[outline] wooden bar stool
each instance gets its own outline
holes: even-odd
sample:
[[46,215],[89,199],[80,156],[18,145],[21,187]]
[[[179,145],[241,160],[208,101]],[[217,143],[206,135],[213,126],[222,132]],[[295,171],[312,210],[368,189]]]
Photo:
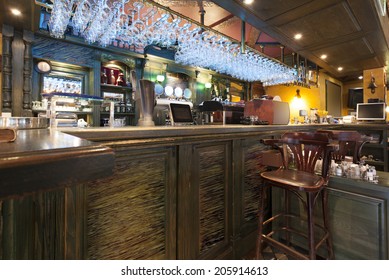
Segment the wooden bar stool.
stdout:
[[[283,166],[274,171],[264,171],[261,175],[263,183],[260,189],[259,201],[258,224],[258,231],[256,247],[256,255],[257,259],[263,259],[262,248],[263,250],[263,242],[275,248],[296,259],[316,259],[318,248],[325,243],[327,250],[327,259],[333,259],[334,257],[331,236],[329,228],[326,187],[328,183],[328,172],[332,148],[329,144],[329,138],[327,133],[307,132],[298,132],[294,133],[286,133],[279,139],[271,139],[263,140],[264,144],[271,145],[276,148],[281,152],[283,159]],[[264,221],[264,195],[267,187],[271,188],[275,187],[283,189],[285,196],[283,210],[279,213],[272,213],[271,217]],[[295,215],[290,210],[290,194],[294,194],[302,204],[306,214],[306,219],[303,219],[301,215]],[[304,253],[301,249],[293,246],[291,237],[296,236],[304,237],[308,242],[308,254]],[[323,224],[314,223],[314,210],[318,197],[321,197],[323,216]],[[293,226],[292,220],[296,219],[307,221],[307,232]],[[315,173],[315,166],[318,159],[322,159],[322,171],[320,175]],[[295,164],[294,168],[289,168],[289,155],[293,155]],[[263,232],[265,226],[270,224],[272,227],[269,233]],[[315,238],[315,233],[320,229],[321,239]],[[277,237],[277,233],[284,233],[284,241],[281,236]],[[276,225],[277,222],[281,223]]]
[[352,156],[354,164],[360,161],[362,147],[371,140],[371,137],[363,135],[356,131],[348,130],[318,130],[317,132],[323,133],[327,133],[329,137],[334,143],[338,145],[336,149],[332,154],[332,158],[337,162],[344,161],[346,156]]

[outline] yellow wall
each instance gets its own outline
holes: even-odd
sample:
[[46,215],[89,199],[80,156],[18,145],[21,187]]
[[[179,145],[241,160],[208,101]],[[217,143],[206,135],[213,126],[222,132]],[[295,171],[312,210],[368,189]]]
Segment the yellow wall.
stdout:
[[[383,68],[374,68],[376,69],[372,69],[364,70],[363,75],[364,98],[364,103],[367,103],[369,98],[378,99],[386,101],[386,86],[385,88],[386,80],[386,76],[385,69]],[[372,77],[374,77],[377,88],[375,89],[375,93],[372,93],[370,89],[368,87],[371,81]]]
[[[280,96],[281,100],[289,103],[290,107],[291,119],[299,116],[299,110],[308,110],[308,114],[310,108],[314,108],[321,109],[320,102],[320,95],[319,88],[313,88],[309,89],[298,86],[287,86],[282,85],[278,86],[272,86],[265,89],[266,94],[272,96]],[[297,88],[300,90],[301,99],[299,100],[295,98]]]
[[[278,85],[280,86],[270,86],[265,89],[266,94],[272,96],[280,96],[282,101],[288,102],[290,106],[290,116],[292,120],[296,117],[299,117],[299,110],[307,110],[308,115],[310,108],[315,108],[319,110],[326,110],[326,104],[325,81],[328,80],[341,86],[342,87],[342,83],[335,79],[329,76],[324,73],[320,73],[319,78],[319,86],[317,87],[306,88],[304,87],[294,85],[290,86]],[[301,100],[296,102],[295,96],[297,88],[300,90]],[[343,108],[348,104],[344,102],[344,95],[342,99]],[[347,109],[342,111],[346,112],[347,115]],[[343,95],[343,91],[341,91]]]

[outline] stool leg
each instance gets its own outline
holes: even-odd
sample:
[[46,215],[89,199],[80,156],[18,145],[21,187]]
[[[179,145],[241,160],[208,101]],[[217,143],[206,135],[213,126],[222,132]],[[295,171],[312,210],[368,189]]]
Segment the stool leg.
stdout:
[[322,191],[321,195],[322,199],[322,207],[323,221],[325,230],[328,234],[326,241],[327,250],[328,254],[328,259],[334,259],[334,254],[332,242],[332,236],[329,222],[329,218],[328,199],[328,192],[326,188],[325,187]]
[[290,233],[288,229],[290,228],[289,217],[288,215],[290,210],[290,193],[289,191],[285,189],[284,192],[285,201],[284,204],[284,211],[285,215],[284,219],[284,223],[287,230],[285,230],[285,235],[286,245],[289,246],[290,246]]
[[259,194],[259,198],[258,217],[258,228],[256,246],[256,259],[263,259],[262,248],[262,237],[263,231],[264,211],[264,197],[266,185],[266,183],[262,183],[264,184],[260,187]]
[[314,236],[314,208],[315,194],[317,193],[308,192],[307,195],[307,211],[308,231],[308,240],[309,258],[313,260],[316,259],[315,241]]

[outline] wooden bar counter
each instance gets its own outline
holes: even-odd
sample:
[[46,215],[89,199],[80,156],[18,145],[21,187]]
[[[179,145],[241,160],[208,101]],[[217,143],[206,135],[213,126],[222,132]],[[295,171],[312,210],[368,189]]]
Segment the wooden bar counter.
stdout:
[[0,259],[66,259],[85,258],[85,249],[79,246],[84,243],[85,231],[85,188],[83,184],[89,181],[112,175],[114,163],[114,154],[112,149],[77,137],[48,129],[18,130],[15,142],[0,143]]
[[[380,130],[382,143],[386,143],[387,125],[298,125],[276,126],[210,125],[208,126],[174,127],[157,127],[147,128],[135,127],[111,128],[61,129],[62,133],[70,134],[78,139],[85,139],[112,149],[115,154],[115,163],[113,175],[103,178],[98,178],[73,191],[74,205],[58,205],[57,213],[77,209],[74,217],[73,228],[71,232],[72,242],[77,245],[71,254],[53,253],[64,249],[48,250],[47,255],[38,252],[42,247],[38,238],[30,238],[30,233],[25,233],[29,243],[36,244],[23,254],[18,251],[13,255],[3,254],[3,258],[33,258],[132,259],[243,259],[255,246],[257,200],[260,181],[259,172],[267,167],[260,165],[261,151],[268,148],[260,143],[260,139],[277,136],[287,131],[307,131],[319,129],[353,129],[376,132]],[[25,208],[14,206],[22,200],[26,203],[34,203],[34,195],[13,200],[14,207],[19,213],[20,219],[29,219]],[[47,213],[40,213],[40,217],[31,231],[42,225],[49,229],[55,228],[56,224],[46,225],[44,218]],[[341,258],[357,258],[362,255],[358,253],[352,255],[342,248],[338,247],[342,251]],[[383,252],[377,255],[371,254],[370,258],[387,258],[386,247]],[[381,238],[386,238],[387,230],[383,225],[384,234]],[[371,148],[381,149],[378,143]],[[360,187],[369,193],[369,187]],[[41,197],[53,192],[43,192]],[[4,232],[10,226],[4,224]],[[337,183],[330,188],[337,189]],[[11,201],[6,199],[3,206]],[[3,246],[6,241],[3,233]],[[60,246],[54,242],[51,246]],[[347,219],[346,213],[342,219]]]

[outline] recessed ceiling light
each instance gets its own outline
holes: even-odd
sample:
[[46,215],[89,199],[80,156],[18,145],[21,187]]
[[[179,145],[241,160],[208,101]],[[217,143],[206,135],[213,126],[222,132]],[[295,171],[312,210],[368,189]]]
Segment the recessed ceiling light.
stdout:
[[302,38],[302,34],[300,33],[294,35],[294,39],[299,40]]
[[255,1],[253,0],[243,0],[243,3],[249,5],[253,3]]
[[362,80],[363,78],[362,74],[361,76],[358,77],[359,80]]
[[337,69],[338,71],[342,71],[343,69],[343,67],[338,67]]
[[327,58],[327,55],[325,54],[323,54],[319,57],[324,60],[325,59]]
[[21,11],[17,9],[13,8],[9,10],[11,11],[11,13],[16,16],[17,16],[21,15]]

